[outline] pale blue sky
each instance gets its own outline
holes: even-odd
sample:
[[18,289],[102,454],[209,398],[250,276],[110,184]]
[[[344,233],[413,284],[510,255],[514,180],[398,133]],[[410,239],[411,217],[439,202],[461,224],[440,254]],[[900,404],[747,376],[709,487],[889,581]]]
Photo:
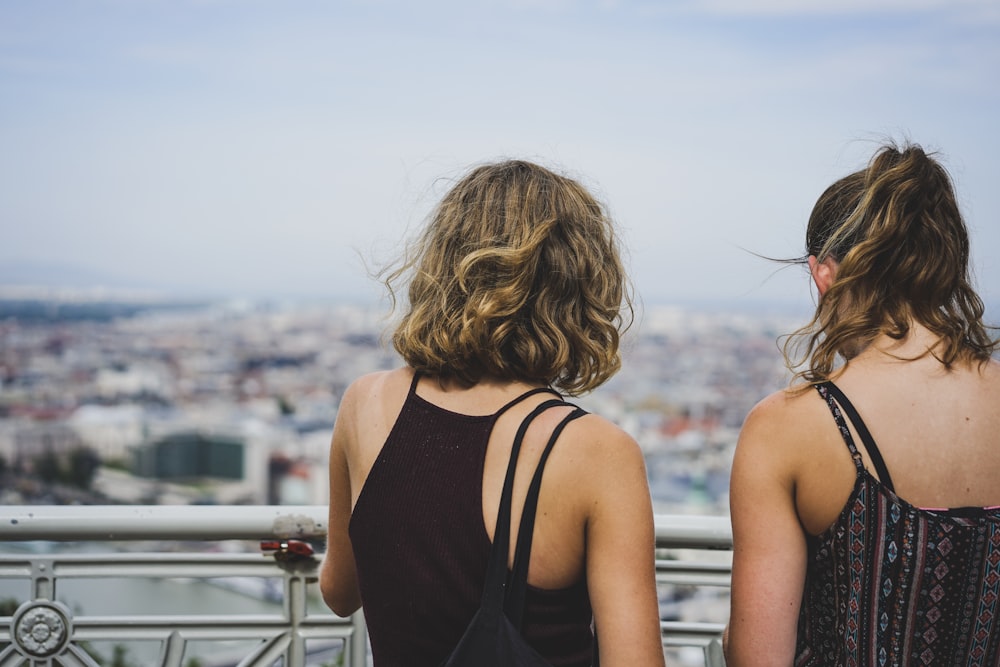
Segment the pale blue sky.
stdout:
[[943,153],[971,228],[979,287],[989,302],[1000,302],[1000,4],[992,0],[780,0],[594,1],[550,0],[330,2],[229,0],[0,1],[0,263],[70,263],[141,283],[229,295],[353,296],[374,300],[379,293],[357,257],[387,258],[456,176],[472,163],[506,157],[527,157],[581,178],[607,202],[622,227],[636,288],[645,301],[778,300],[810,303],[805,274],[793,268],[769,277],[776,267],[744,251],[790,256],[800,253],[806,216],[825,185],[863,164],[881,136],[906,137]]

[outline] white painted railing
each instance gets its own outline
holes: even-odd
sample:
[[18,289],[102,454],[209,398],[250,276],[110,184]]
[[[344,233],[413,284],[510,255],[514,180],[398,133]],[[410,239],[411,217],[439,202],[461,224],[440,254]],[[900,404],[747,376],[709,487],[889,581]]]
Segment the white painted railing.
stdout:
[[[0,584],[21,585],[12,616],[0,615],[0,667],[35,666],[100,667],[97,646],[116,651],[133,643],[147,651],[137,664],[164,667],[270,667],[277,663],[286,667],[327,666],[362,667],[367,664],[366,633],[361,612],[345,620],[332,614],[318,601],[316,578],[318,558],[247,553],[245,542],[239,543],[243,553],[209,552],[234,540],[295,540],[323,542],[326,532],[326,508],[311,506],[0,506],[0,543],[7,543],[0,557]],[[729,561],[679,555],[731,549],[728,518],[657,515],[657,581],[665,587],[726,587],[729,583]],[[252,584],[271,583],[276,590],[272,607],[246,613],[237,596],[231,613],[210,612],[197,607],[159,613],[155,594],[141,612],[90,613],[86,608],[99,601],[102,608],[114,607],[118,587],[127,581],[156,582],[192,593],[210,585],[247,588]],[[723,665],[719,640],[722,624],[662,621],[664,647],[700,647],[710,667]],[[86,594],[88,599],[68,601],[62,594],[77,580],[109,582]]]

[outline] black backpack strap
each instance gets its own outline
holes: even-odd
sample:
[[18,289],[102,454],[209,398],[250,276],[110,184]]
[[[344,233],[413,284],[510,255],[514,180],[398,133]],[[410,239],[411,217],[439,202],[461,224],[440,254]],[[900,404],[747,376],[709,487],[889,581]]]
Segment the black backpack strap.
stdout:
[[513,567],[510,577],[509,589],[505,602],[505,612],[514,627],[520,632],[522,622],[526,593],[528,569],[533,538],[533,531],[544,466],[559,436],[568,423],[586,414],[582,409],[572,405],[575,409],[563,418],[554,429],[541,455],[527,493],[520,523]]
[[486,575],[481,606],[484,613],[488,615],[494,620],[498,619],[503,610],[508,571],[507,564],[510,545],[510,532],[513,485],[519,451],[527,428],[536,417],[549,408],[567,404],[560,399],[551,399],[538,405],[525,418],[520,425],[513,442],[497,515],[496,525]]
[[550,387],[535,387],[537,388],[530,389],[511,400],[494,413],[492,419],[495,421],[505,412],[512,407],[529,397],[541,393],[545,393],[552,394],[561,399],[560,394]]

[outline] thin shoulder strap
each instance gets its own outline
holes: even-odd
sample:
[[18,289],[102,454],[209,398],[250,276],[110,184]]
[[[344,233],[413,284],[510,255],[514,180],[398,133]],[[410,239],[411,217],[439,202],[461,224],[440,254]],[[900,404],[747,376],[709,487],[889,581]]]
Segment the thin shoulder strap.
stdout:
[[892,480],[883,458],[877,446],[866,425],[853,405],[839,387],[832,382],[828,381],[816,386],[826,400],[845,440],[850,448],[858,466],[864,467],[849,431],[837,406],[845,412],[857,431],[877,473],[881,484],[886,488],[894,492]]
[[409,389],[408,394],[411,396],[416,394],[416,390],[420,379],[423,374],[420,370],[414,370],[413,375]]
[[484,612],[496,620],[503,611],[505,591],[507,579],[507,563],[510,545],[510,531],[513,484],[518,456],[525,433],[531,422],[544,411],[552,407],[566,404],[560,399],[551,399],[536,406],[522,421],[514,438],[498,511],[492,546],[488,563],[481,606]]
[[[509,589],[505,602],[505,611],[513,626],[520,631],[526,595],[528,569],[533,538],[533,531],[544,466],[558,438],[568,423],[586,414],[581,408],[572,405],[575,409],[563,418],[554,429],[541,455],[527,493],[519,527],[513,567],[510,577]],[[568,402],[563,405],[572,406]]]
[[837,427],[848,448],[859,474],[864,471],[864,465],[862,457],[855,444],[850,430],[844,418],[839,405],[837,404],[829,387],[829,383],[821,383],[814,385],[817,391],[826,403],[833,417]]

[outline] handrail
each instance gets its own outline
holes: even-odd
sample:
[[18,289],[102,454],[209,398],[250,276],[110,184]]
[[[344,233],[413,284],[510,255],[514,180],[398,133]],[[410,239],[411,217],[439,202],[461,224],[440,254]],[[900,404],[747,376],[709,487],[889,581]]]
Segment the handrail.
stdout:
[[[272,506],[179,505],[39,506],[0,506],[0,541],[58,541],[103,540],[118,541],[157,539],[162,540],[220,540],[325,537],[327,528],[327,507],[318,505]],[[727,517],[659,514],[655,516],[656,546],[660,548],[729,549],[732,544],[731,528]]]
[[104,540],[117,541],[140,540],[237,540],[242,539],[322,537],[326,535],[327,510],[324,506],[132,505],[110,505],[106,506],[66,505],[40,506],[0,506],[0,541],[57,541]]
[[668,514],[657,514],[654,518],[656,534],[656,547],[661,548],[683,548],[728,550],[732,548],[732,532],[729,517]]

